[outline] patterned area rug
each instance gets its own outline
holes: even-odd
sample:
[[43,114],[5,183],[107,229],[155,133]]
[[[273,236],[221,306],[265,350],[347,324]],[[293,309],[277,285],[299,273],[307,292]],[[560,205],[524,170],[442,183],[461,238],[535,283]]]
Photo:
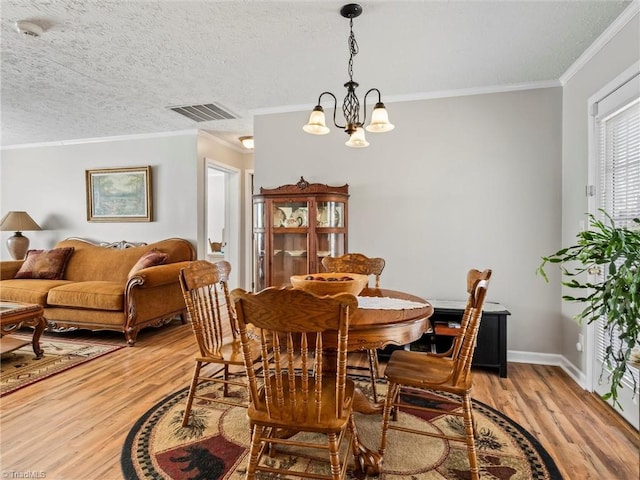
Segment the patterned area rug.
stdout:
[[[86,362],[122,348],[124,345],[103,344],[85,341],[52,339],[45,336],[40,338],[40,344],[44,351],[44,355],[41,359],[35,360],[31,343],[11,352],[6,353],[1,356],[0,369],[0,397],[4,396],[17,390]],[[16,338],[30,341],[32,336],[21,334],[10,335]]]
[[[123,477],[128,480],[172,479],[213,480],[239,480],[244,478],[250,441],[249,429],[245,409],[195,400],[188,428],[181,427],[182,416],[188,388],[171,395],[153,407],[135,423],[126,440],[122,454]],[[474,401],[474,418],[477,424],[479,437],[476,441],[481,478],[485,480],[562,480],[557,467],[543,447],[523,428],[507,417],[484,404]],[[442,479],[465,480],[470,479],[466,448],[463,443],[454,442],[392,430],[388,434],[388,447],[380,480],[431,480]],[[286,465],[295,479],[295,471],[309,471],[325,474],[329,472],[328,463],[313,454],[288,451],[283,448],[269,462]],[[452,418],[419,413],[415,411],[400,411],[398,422],[427,429],[456,432],[462,428],[461,422],[448,420]],[[379,443],[381,424],[381,416],[355,414],[360,440],[369,448],[376,450]],[[206,395],[217,396],[218,388],[205,384],[201,389]],[[370,384],[358,381],[359,387],[366,393],[370,393]],[[385,394],[386,384],[381,383],[377,389]],[[244,397],[244,392],[238,389],[233,396]]]

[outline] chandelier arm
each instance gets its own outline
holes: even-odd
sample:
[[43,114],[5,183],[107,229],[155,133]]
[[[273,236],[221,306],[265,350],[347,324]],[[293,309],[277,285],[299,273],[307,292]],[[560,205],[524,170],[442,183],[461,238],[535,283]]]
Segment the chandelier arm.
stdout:
[[334,102],[333,113],[333,122],[336,127],[342,129],[346,128],[345,126],[341,126],[337,124],[336,119],[337,104],[337,100],[336,96],[332,93],[328,91],[324,91],[326,92],[321,93],[318,100],[318,105],[321,105],[321,100],[324,95],[328,95],[332,97]]
[[367,105],[366,101],[367,97],[370,93],[374,91],[377,92],[378,96],[378,103],[381,103],[381,92],[376,88],[370,88],[365,94],[363,101],[364,105],[363,114],[363,119],[361,123],[363,126],[366,122],[367,116]]

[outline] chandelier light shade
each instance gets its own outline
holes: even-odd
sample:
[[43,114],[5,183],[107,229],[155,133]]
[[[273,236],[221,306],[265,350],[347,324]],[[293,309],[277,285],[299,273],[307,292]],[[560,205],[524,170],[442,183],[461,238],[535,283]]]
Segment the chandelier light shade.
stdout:
[[355,91],[359,84],[353,80],[353,61],[359,50],[353,31],[353,19],[359,16],[362,12],[362,7],[357,4],[347,4],[341,8],[340,13],[343,17],[349,19],[350,31],[348,42],[350,55],[348,65],[349,80],[344,85],[347,89],[347,93],[343,101],[342,109],[345,125],[339,125],[336,120],[337,104],[337,98],[333,93],[326,91],[320,94],[316,105],[310,115],[308,123],[303,126],[304,131],[311,134],[322,135],[329,133],[330,129],[326,125],[324,110],[321,103],[324,96],[332,97],[334,110],[333,122],[336,127],[342,129],[349,135],[349,139],[345,144],[350,147],[359,148],[368,146],[363,126],[367,119],[367,98],[370,93],[377,92],[378,100],[371,115],[371,123],[365,127],[368,132],[381,133],[390,131],[394,129],[394,125],[389,122],[387,110],[381,100],[381,92],[376,88],[372,88],[366,92],[363,101],[362,120],[360,116],[360,102]]
[[9,211],[0,221],[0,231],[13,231],[16,233],[7,239],[7,248],[11,256],[16,260],[20,260],[24,259],[30,243],[28,238],[22,235],[21,231],[37,231],[41,230],[38,224],[24,211]]

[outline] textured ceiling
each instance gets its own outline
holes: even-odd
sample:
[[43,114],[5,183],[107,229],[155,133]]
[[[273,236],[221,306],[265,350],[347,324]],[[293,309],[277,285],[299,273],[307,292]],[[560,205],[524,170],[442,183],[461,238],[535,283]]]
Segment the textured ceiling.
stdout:
[[[252,133],[253,115],[262,112],[310,109],[322,91],[329,90],[342,99],[347,75],[348,21],[338,14],[343,1],[217,1],[1,0],[1,146],[114,136],[204,129],[235,145],[238,136]],[[361,93],[374,86],[381,90],[385,102],[442,91],[557,80],[628,5],[629,1],[500,1],[362,1],[364,13],[353,21],[360,52],[354,60],[354,80],[359,81]],[[239,118],[197,123],[166,107],[216,102]],[[35,22],[46,31],[37,39],[18,33],[14,23],[20,19]]]

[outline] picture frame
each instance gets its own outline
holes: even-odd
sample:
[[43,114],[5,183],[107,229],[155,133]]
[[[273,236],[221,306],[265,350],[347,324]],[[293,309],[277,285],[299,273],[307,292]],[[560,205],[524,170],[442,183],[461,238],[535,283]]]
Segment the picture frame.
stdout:
[[132,167],[97,169],[86,170],[87,221],[92,222],[152,222],[152,186],[151,165],[141,167]]

